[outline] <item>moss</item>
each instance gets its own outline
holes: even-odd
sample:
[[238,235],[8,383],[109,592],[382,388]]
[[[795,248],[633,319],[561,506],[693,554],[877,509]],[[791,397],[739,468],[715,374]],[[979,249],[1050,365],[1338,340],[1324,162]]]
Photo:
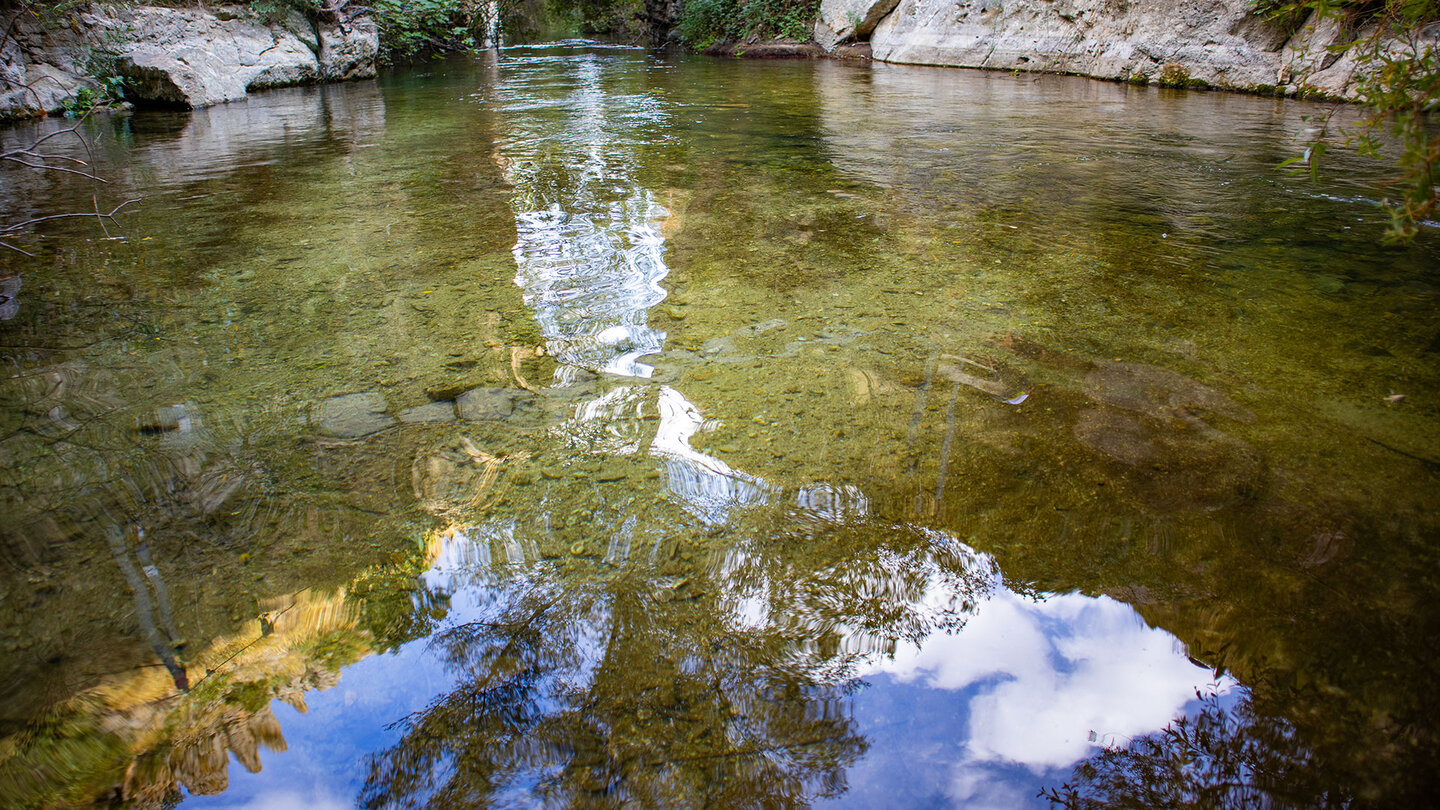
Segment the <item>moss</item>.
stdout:
[[1158,79],[1159,85],[1169,87],[1186,87],[1190,81],[1190,75],[1188,69],[1178,63],[1172,62],[1163,66]]

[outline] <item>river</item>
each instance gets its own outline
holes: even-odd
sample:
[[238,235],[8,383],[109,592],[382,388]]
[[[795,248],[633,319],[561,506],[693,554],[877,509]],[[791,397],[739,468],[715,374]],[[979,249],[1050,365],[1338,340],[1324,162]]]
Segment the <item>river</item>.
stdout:
[[[576,42],[431,63],[372,82],[274,91],[210,110],[100,115],[82,123],[101,184],[9,166],[0,175],[0,202],[10,218],[129,204],[103,229],[91,218],[48,221],[0,265],[0,803],[11,806],[300,808],[525,806],[1018,807],[1133,801],[1138,806],[1402,806],[1433,796],[1439,712],[1440,238],[1431,226],[1409,247],[1382,246],[1381,164],[1337,153],[1315,180],[1279,170],[1318,104],[1049,76],[842,63],[725,61]],[[52,120],[0,133],[7,147],[67,125]]]

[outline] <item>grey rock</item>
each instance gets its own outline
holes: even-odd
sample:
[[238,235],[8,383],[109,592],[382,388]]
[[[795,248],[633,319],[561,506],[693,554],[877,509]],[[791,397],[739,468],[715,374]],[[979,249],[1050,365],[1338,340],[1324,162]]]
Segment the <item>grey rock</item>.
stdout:
[[378,54],[378,30],[374,21],[368,17],[358,17],[344,26],[332,25],[322,25],[319,30],[321,45],[320,56],[318,60],[321,80],[336,81],[375,77]]
[[244,7],[219,6],[214,9],[93,4],[77,15],[75,26],[49,26],[22,14],[11,35],[0,38],[0,118],[58,110],[82,88],[97,86],[90,74],[91,54],[98,51],[116,54],[116,72],[127,79],[127,97],[195,108],[246,98],[249,90],[302,83],[374,77],[379,35],[372,20],[362,16],[342,26],[321,26],[318,31],[298,14],[271,25]]
[[833,52],[838,45],[868,37],[879,22],[899,5],[899,0],[822,0],[813,35],[816,42],[828,52]]
[[387,414],[384,396],[377,392],[366,392],[333,397],[320,403],[317,421],[321,430],[328,435],[345,438],[355,438],[373,434],[396,424],[396,419]]
[[478,388],[466,392],[457,398],[456,405],[460,418],[471,421],[486,420],[501,420],[510,418],[516,409],[516,401],[522,398],[524,392],[519,389],[497,388]]
[[[1293,93],[1299,83],[1336,96],[1353,96],[1357,77],[1355,60],[1327,49],[1355,32],[1343,31],[1335,21],[1311,18],[1287,29],[1254,10],[1252,0],[1154,0],[1145,4],[1104,0],[1019,0],[1001,3],[991,0],[903,0],[875,24],[870,39],[874,59],[888,62],[1080,74],[1099,78],[1157,83],[1163,74],[1181,82],[1197,80],[1216,87],[1244,89],[1283,88]],[[850,15],[878,8],[857,0],[823,0],[817,43],[842,42],[867,18]]]
[[1199,414],[1218,416],[1245,423],[1254,423],[1255,417],[1253,413],[1219,392],[1185,376],[1161,367],[1136,363],[1097,361],[1082,383],[1085,393],[1099,402],[1157,419],[1181,419],[1187,421],[1198,419]]
[[441,423],[453,421],[456,417],[455,405],[447,400],[429,403],[402,411],[399,415],[399,422],[412,424],[419,423]]

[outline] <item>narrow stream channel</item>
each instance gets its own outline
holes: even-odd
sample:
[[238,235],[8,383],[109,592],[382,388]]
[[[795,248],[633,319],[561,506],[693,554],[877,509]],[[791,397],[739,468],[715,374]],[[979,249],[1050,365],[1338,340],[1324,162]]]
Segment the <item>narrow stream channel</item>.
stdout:
[[[20,215],[133,203],[105,233],[91,220],[57,220],[0,267],[0,806],[105,807],[1049,807],[1053,798],[1164,807],[1209,796],[1221,806],[1403,806],[1426,801],[1436,777],[1440,611],[1440,239],[1432,226],[1407,248],[1382,247],[1377,166],[1338,154],[1318,182],[1278,171],[1313,104],[1129,86],[1073,78],[825,62],[741,63],[571,42],[431,65],[374,82],[277,91],[194,113],[140,112],[85,121],[103,187],[8,168],[0,172],[0,203]],[[64,124],[0,131],[1,146]]]

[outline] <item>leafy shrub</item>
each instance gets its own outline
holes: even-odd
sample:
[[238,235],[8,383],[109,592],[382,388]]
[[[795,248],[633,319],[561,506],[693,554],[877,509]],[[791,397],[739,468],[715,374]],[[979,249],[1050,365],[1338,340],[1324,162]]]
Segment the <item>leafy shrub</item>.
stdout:
[[738,20],[738,0],[690,0],[685,4],[679,24],[679,29],[682,40],[693,47],[703,48],[720,41],[739,38],[736,24]]
[[[1357,36],[1346,38],[1330,49],[1335,54],[1350,54],[1358,66],[1357,98],[1369,111],[1359,125],[1333,132],[1328,116],[1317,122],[1316,134],[1302,156],[1286,163],[1304,163],[1313,174],[1327,148],[1336,144],[1379,158],[1386,135],[1402,148],[1394,178],[1386,185],[1398,198],[1384,202],[1392,221],[1386,237],[1403,242],[1418,234],[1418,223],[1435,215],[1440,192],[1440,136],[1434,126],[1435,113],[1440,112],[1440,49],[1435,36],[1440,24],[1440,0],[1256,0],[1255,10],[1275,18],[1293,19],[1314,14],[1315,18],[1337,18]],[[1303,75],[1298,82],[1302,95],[1305,90]]]
[[286,19],[291,11],[298,11],[308,19],[314,19],[320,10],[320,0],[251,0],[250,7],[256,14],[266,21],[272,24],[280,22]]
[[63,104],[64,115],[68,118],[78,118],[95,109],[106,109],[118,106],[124,101],[125,77],[113,75],[97,78],[98,87],[84,87],[78,90],[76,96]]
[[817,0],[690,0],[683,7],[679,28],[682,40],[693,47],[704,47],[717,42],[747,40],[751,38],[809,40],[820,4]]
[[382,50],[392,58],[402,58],[427,53],[470,50],[480,45],[488,19],[485,3],[472,0],[373,0],[370,7],[379,30]]
[[627,42],[640,42],[645,40],[646,33],[638,23],[644,16],[644,4],[642,0],[555,0],[554,9],[560,14],[577,20],[580,32],[587,36],[601,36]]

